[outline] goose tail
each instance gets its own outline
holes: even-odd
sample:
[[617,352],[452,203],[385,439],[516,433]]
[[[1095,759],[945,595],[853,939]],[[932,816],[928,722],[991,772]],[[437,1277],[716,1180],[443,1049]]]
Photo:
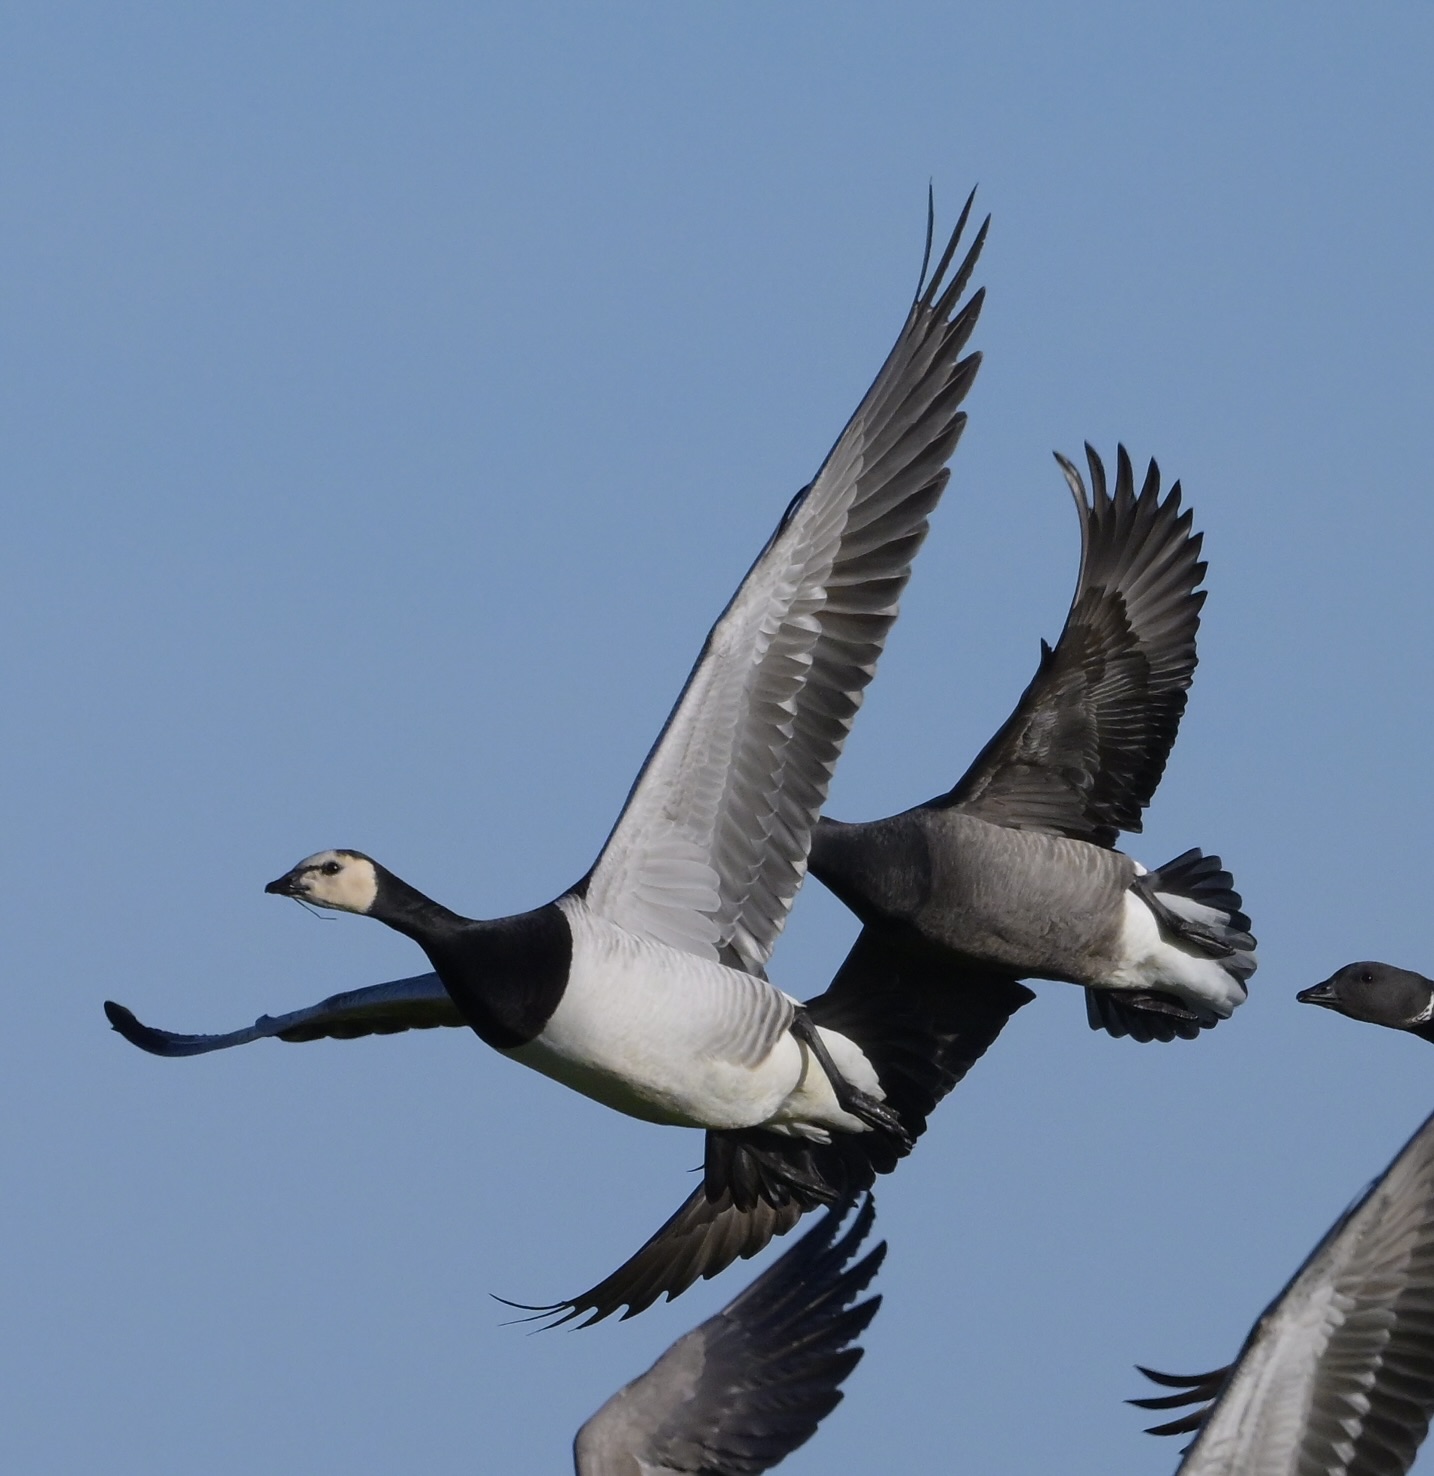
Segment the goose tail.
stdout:
[[1143,1042],[1194,1038],[1229,1015],[1248,995],[1247,981],[1256,969],[1256,942],[1241,897],[1220,858],[1192,848],[1160,867],[1137,877],[1130,890],[1152,914],[1163,938],[1171,945],[1166,957],[1184,976],[1182,988],[1106,989],[1089,987],[1086,992],[1088,1021],[1093,1029]]

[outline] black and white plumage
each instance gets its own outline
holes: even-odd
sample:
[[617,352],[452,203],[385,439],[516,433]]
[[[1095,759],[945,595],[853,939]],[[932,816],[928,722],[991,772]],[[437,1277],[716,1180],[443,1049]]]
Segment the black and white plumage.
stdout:
[[[273,1034],[296,1041],[465,1022],[497,1050],[619,1110],[647,1120],[737,1135],[709,1142],[707,1194],[775,1217],[760,1245],[810,1207],[864,1186],[905,1151],[921,1125],[905,1103],[926,1101],[931,1083],[957,1077],[970,1050],[922,1035],[932,1023],[894,984],[883,987],[897,1008],[878,1018],[836,986],[804,1011],[762,974],[804,873],[811,835],[850,725],[873,673],[966,419],[961,407],[980,360],[964,350],[981,308],[982,292],[961,301],[985,237],[985,223],[959,263],[956,254],[973,203],[969,200],[932,274],[924,279],[891,354],[810,486],[798,494],[712,631],[593,868],[555,902],[515,917],[479,922],[439,905],[357,850],[331,850],[309,857],[266,889],[325,907],[374,917],[413,938],[427,953],[434,973],[353,992],[225,1036],[181,1036],[153,1029],[113,1002],[105,1006],[113,1026],[138,1046],[161,1055],[193,1055]],[[747,1226],[731,1254],[703,1253],[702,1275],[758,1248]],[[842,1173],[808,1171],[809,1154],[830,1150]],[[974,1035],[979,1056],[989,1007],[981,1004]]]
[[874,1208],[868,1197],[845,1233],[836,1238],[850,1205],[836,1206],[725,1308],[674,1343],[647,1372],[614,1395],[580,1429],[574,1446],[576,1476],[754,1476],[773,1467],[810,1438],[843,1397],[840,1386],[861,1359],[863,1349],[853,1345],[879,1309],[880,1295],[857,1301],[880,1268],[886,1249],[884,1241],[851,1265],[873,1222]]
[[1251,1330],[1234,1365],[1190,1377],[1142,1371],[1175,1394],[1129,1401],[1143,1408],[1170,1409],[1210,1399],[1214,1403],[1151,1430],[1161,1435],[1199,1431],[1179,1469],[1190,1476],[1402,1476],[1413,1462],[1434,1410],[1434,1122],[1431,1115],[1359,1201],[1339,1219]]
[[1329,1009],[1355,1020],[1381,1025],[1434,1041],[1434,981],[1417,972],[1375,961],[1361,961],[1344,966],[1320,984],[1299,992],[1297,1000]]
[[1073,604],[1056,647],[1043,646],[1038,672],[1010,717],[952,791],[883,821],[851,825],[823,818],[814,835],[808,868],[891,946],[939,950],[955,973],[972,966],[1020,978],[1064,980],[1085,986],[1091,1027],[1143,1041],[1191,1038],[1230,1014],[1243,999],[1255,962],[1248,918],[1220,860],[1192,850],[1152,872],[1111,848],[1120,830],[1138,830],[1175,739],[1194,668],[1205,564],[1177,483],[1163,500],[1153,460],[1137,494],[1129,456],[1120,447],[1113,495],[1099,457],[1087,446],[1091,494],[1070,462],[1058,457],[1081,518],[1082,557]]

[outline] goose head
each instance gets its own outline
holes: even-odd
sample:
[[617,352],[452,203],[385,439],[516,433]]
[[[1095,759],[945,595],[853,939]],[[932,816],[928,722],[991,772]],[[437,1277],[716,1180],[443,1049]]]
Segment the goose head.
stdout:
[[294,898],[316,906],[363,915],[371,912],[379,894],[380,879],[378,865],[368,856],[352,850],[325,850],[304,859],[283,876],[265,885],[265,893]]
[[1364,961],[1346,965],[1320,984],[1299,992],[1297,1000],[1328,1008],[1354,1019],[1405,1030],[1417,1030],[1434,1020],[1434,983],[1420,974],[1375,961]]

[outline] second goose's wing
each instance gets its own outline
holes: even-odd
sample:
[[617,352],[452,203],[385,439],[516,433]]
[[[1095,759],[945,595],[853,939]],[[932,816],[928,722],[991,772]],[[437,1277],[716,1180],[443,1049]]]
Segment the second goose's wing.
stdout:
[[1114,497],[1109,496],[1103,464],[1087,445],[1093,498],[1070,461],[1057,457],[1076,501],[1081,523],[1082,557],[1076,592],[1063,632],[1054,650],[1043,643],[1039,670],[1013,713],[951,792],[931,802],[932,807],[953,806],[1001,825],[1055,833],[1110,847],[1120,831],[1140,831],[1142,811],[1154,793],[1174,742],[1196,661],[1195,639],[1205,593],[1197,589],[1207,567],[1198,557],[1203,535],[1191,532],[1191,511],[1180,512],[1179,482],[1162,502],[1158,467],[1152,460],[1138,496],[1126,450],[1119,447]]
[[1386,1172],[1329,1231],[1282,1294],[1257,1321],[1180,1469],[1189,1476],[1215,1476],[1230,1472],[1296,1471],[1321,1476],[1403,1476],[1412,1463],[1434,1412],[1434,1118],[1428,1118]]
[[636,1472],[753,1476],[771,1468],[811,1437],[820,1422],[843,1398],[839,1386],[862,1357],[862,1349],[850,1346],[874,1317],[882,1299],[877,1295],[853,1306],[878,1270],[886,1250],[883,1242],[855,1265],[848,1265],[871,1228],[874,1210],[868,1197],[845,1236],[836,1236],[849,1204],[839,1205],[720,1312],[674,1343],[648,1372],[619,1391],[581,1428],[574,1447],[578,1476],[630,1476]]
[[799,493],[711,632],[681,696],[633,787],[598,862],[580,887],[593,911],[633,931],[695,954],[759,972],[768,959],[804,873],[810,837],[846,736],[878,659],[932,511],[949,476],[945,469],[966,420],[960,407],[979,364],[979,355],[960,356],[980,311],[982,292],[958,305],[985,236],[985,224],[949,282],[945,279],[970,210],[970,199],[929,283],[920,291],[888,360],[809,487]]
[[[585,1327],[623,1310],[624,1319],[638,1314],[661,1297],[675,1298],[699,1279],[713,1278],[736,1260],[756,1255],[775,1237],[786,1234],[807,1211],[871,1186],[877,1174],[892,1171],[901,1153],[887,1136],[875,1133],[835,1134],[826,1145],[758,1130],[707,1133],[703,1183],[627,1261],[591,1289],[563,1303],[527,1309]],[[929,1115],[992,1044],[1012,1015],[1035,995],[1013,979],[980,970],[954,970],[945,960],[902,947],[871,928],[863,929],[827,991],[806,1003],[812,1022],[855,1040],[874,1066],[890,1105],[913,1140],[924,1132]]]
[[345,1039],[443,1026],[462,1027],[466,1022],[453,1004],[437,975],[430,973],[337,994],[313,1006],[278,1016],[261,1016],[252,1026],[221,1034],[187,1035],[143,1025],[127,1007],[106,1000],[104,1010],[113,1028],[133,1044],[153,1054],[171,1057],[197,1055],[270,1037],[297,1043],[324,1038]]

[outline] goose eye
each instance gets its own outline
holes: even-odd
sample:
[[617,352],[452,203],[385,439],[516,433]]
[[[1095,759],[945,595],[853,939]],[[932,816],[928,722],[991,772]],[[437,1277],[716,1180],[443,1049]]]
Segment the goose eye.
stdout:
[[331,876],[336,875],[342,870],[340,863],[332,860],[326,863],[320,868],[323,874]]
[[1367,984],[1374,982],[1374,977],[1371,970],[1363,970],[1359,976],[1359,982]]

